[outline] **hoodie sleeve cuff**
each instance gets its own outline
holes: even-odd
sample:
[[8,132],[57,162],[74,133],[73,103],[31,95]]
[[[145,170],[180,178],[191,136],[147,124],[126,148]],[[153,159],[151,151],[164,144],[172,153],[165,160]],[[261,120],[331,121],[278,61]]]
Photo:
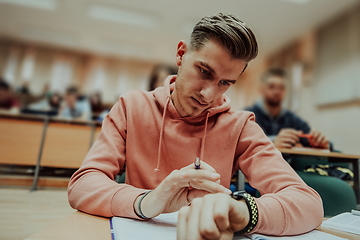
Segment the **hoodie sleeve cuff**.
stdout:
[[[257,198],[255,199],[258,209],[258,222],[254,229],[250,232],[253,233],[255,232],[260,233],[265,233],[271,235],[279,235],[283,232],[286,227],[285,214],[283,209],[281,205],[277,199],[270,196],[264,196],[261,198]],[[279,214],[273,214],[274,212]]]
[[149,190],[143,189],[141,189],[130,186],[118,190],[114,195],[111,202],[111,210],[113,215],[116,216],[123,217],[127,217],[137,219],[141,219],[134,211],[134,207],[133,205],[136,198],[140,195],[148,191]]

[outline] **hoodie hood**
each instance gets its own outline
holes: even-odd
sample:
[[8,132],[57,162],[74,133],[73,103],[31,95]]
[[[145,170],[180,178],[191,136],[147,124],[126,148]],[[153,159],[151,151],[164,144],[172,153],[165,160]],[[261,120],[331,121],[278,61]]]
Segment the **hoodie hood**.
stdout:
[[161,160],[161,150],[163,143],[164,126],[166,115],[169,113],[170,116],[175,119],[181,119],[190,124],[195,125],[199,125],[204,124],[203,136],[201,141],[200,152],[200,156],[196,157],[203,161],[204,159],[205,142],[208,123],[209,118],[219,113],[225,112],[230,110],[230,101],[228,97],[224,95],[213,104],[210,108],[203,111],[200,115],[193,117],[182,117],[178,112],[173,104],[171,98],[171,94],[175,87],[176,75],[166,77],[164,84],[164,87],[160,87],[154,90],[153,93],[159,104],[163,109],[162,119],[160,129],[160,135],[158,147],[158,153],[157,164],[154,170],[155,173],[161,170],[159,168]]

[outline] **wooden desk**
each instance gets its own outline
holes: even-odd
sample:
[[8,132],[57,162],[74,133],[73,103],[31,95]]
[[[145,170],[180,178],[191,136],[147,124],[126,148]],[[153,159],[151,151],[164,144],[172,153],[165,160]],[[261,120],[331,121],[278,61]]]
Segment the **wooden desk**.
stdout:
[[57,223],[50,226],[24,239],[25,240],[77,240],[85,239],[88,240],[111,240],[110,227],[109,219],[95,216],[87,214],[80,212],[76,212],[61,220]]
[[50,121],[47,128],[46,138],[45,138],[43,154],[42,159],[40,165],[47,167],[70,168],[79,168],[82,162],[90,148],[91,126],[74,124],[72,123],[62,123]]
[[0,153],[0,164],[23,165],[27,165],[31,166],[36,165],[37,160],[39,155],[39,148],[42,136],[43,126],[44,124],[43,119],[33,119],[23,120],[7,118],[0,118]]
[[70,168],[75,169],[80,166],[95,138],[100,131],[102,123],[95,121],[70,120],[53,117],[24,114],[18,114],[0,110],[0,164],[22,165],[35,166],[34,178],[32,188],[32,190],[36,190],[39,176],[40,167]]
[[284,157],[287,156],[300,156],[311,157],[315,156],[322,157],[327,157],[329,162],[342,162],[351,163],[353,168],[354,178],[354,184],[353,188],[355,192],[357,200],[357,203],[360,204],[360,183],[359,166],[359,162],[360,156],[358,155],[354,155],[346,154],[335,152],[326,152],[319,150],[309,150],[303,149],[305,150],[296,149],[278,148],[278,150],[282,153]]
[[[50,226],[24,239],[25,240],[90,240],[111,240],[110,227],[109,219],[100,217],[94,216],[80,212],[75,212],[70,215],[57,223]],[[360,236],[327,228],[319,227],[318,230],[329,233],[334,235],[352,240],[360,239]]]

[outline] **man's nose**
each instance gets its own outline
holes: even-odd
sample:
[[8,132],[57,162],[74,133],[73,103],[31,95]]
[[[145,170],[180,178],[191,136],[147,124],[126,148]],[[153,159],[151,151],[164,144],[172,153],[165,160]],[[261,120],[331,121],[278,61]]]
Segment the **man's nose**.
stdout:
[[201,89],[200,93],[202,96],[202,101],[209,103],[213,102],[216,94],[216,87],[218,87],[213,85],[215,84],[207,84]]

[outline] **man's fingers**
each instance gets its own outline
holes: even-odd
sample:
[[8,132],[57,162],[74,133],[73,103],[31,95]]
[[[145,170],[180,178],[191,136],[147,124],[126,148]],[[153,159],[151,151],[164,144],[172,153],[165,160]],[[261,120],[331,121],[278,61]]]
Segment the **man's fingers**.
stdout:
[[280,147],[285,148],[291,148],[292,146],[292,144],[284,142],[280,144]]
[[185,169],[181,169],[183,170],[175,170],[168,175],[168,177],[164,179],[163,184],[163,189],[164,191],[168,191],[172,189],[179,189],[183,187],[188,187],[190,181],[204,181],[206,180],[216,182],[220,179],[220,175],[217,173],[210,172],[205,170]]
[[231,200],[230,196],[222,194],[218,194],[218,198],[216,200],[215,206],[217,206],[218,207],[214,208],[214,219],[219,230],[222,232],[229,228],[230,224],[229,220],[230,204],[228,204],[229,200]]
[[180,209],[178,214],[177,229],[177,239],[180,240],[184,240],[186,239],[187,225],[187,220],[190,209],[190,207],[186,206]]
[[302,131],[297,130],[289,128],[284,128],[286,129],[282,129],[279,133],[278,135],[290,135],[299,137],[302,132]]
[[202,239],[200,234],[199,231],[199,222],[200,212],[202,208],[202,198],[197,198],[192,201],[188,215],[186,229],[186,239]]
[[203,197],[202,206],[203,211],[200,212],[200,218],[199,229],[201,236],[205,238],[206,239],[219,239],[220,237],[220,232],[214,220],[214,216],[213,212],[215,208],[216,210],[215,204],[216,200],[209,195]]
[[206,181],[206,180],[201,182],[197,181],[190,181],[190,186],[191,186],[196,189],[203,190],[212,193],[222,193],[231,194],[231,190],[230,190],[219,184],[211,181]]

